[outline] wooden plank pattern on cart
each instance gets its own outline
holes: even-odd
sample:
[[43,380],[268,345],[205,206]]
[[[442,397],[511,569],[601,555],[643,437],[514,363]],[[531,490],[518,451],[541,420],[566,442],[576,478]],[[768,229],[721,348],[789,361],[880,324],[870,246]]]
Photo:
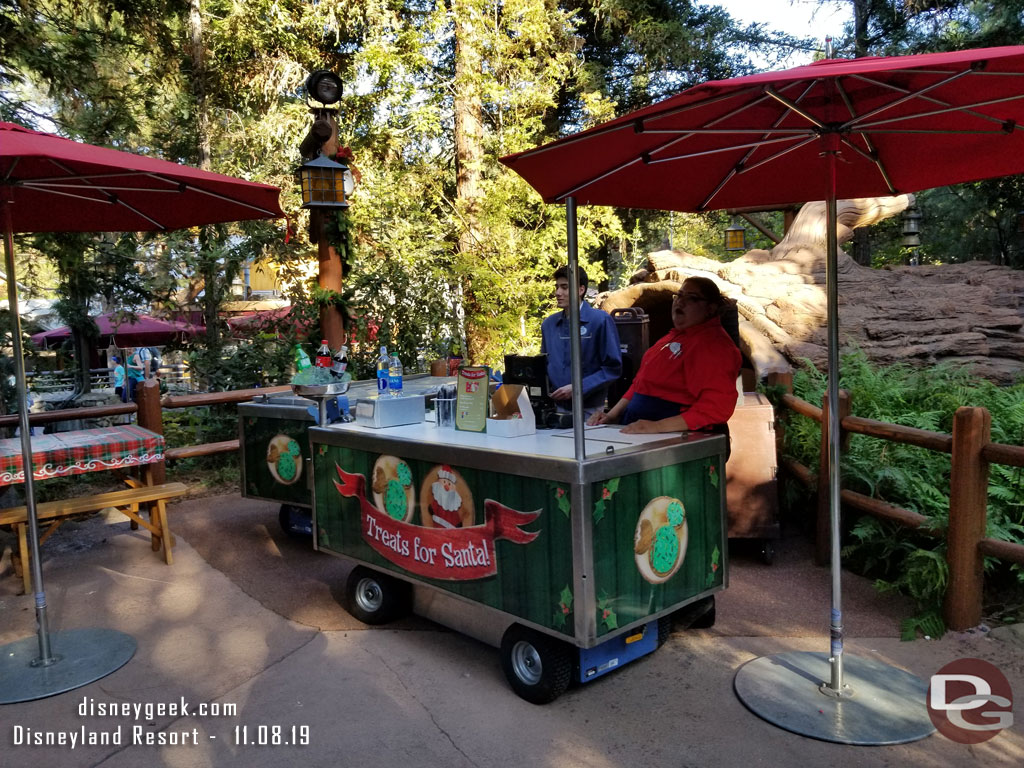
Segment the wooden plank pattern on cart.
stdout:
[[[522,531],[539,533],[532,541],[521,543],[500,538],[492,543],[496,570],[493,575],[471,580],[453,580],[414,575],[419,581],[506,612],[534,623],[572,635],[571,601],[563,608],[565,590],[572,590],[572,547],[569,515],[561,510],[557,486],[545,481],[505,473],[452,466],[452,470],[464,481],[473,499],[474,525],[483,525],[485,500],[493,500],[513,510],[526,513],[540,512],[534,521],[521,525]],[[334,487],[336,464],[346,472],[363,475],[367,480],[367,496],[372,499],[372,473],[379,454],[338,446],[317,446],[315,464],[318,542],[322,549],[353,557],[386,570],[407,574],[404,568],[377,552],[365,541],[360,499],[343,498]],[[422,485],[439,463],[403,459],[411,471],[417,503],[407,533],[414,537],[423,517],[419,502]]]
[[[597,636],[658,612],[723,583],[724,570],[719,565],[723,556],[724,541],[721,520],[720,493],[716,476],[720,477],[718,458],[698,460],[627,475],[614,481],[592,484],[594,567],[594,584],[597,607]],[[675,535],[681,550],[684,537],[680,528],[657,523],[659,511],[666,509],[673,499],[680,501],[685,510],[686,540],[681,562],[674,558],[674,569],[664,566],[661,572],[648,564],[653,562],[651,534],[664,527],[663,536]],[[655,520],[637,554],[641,522],[644,518]]]

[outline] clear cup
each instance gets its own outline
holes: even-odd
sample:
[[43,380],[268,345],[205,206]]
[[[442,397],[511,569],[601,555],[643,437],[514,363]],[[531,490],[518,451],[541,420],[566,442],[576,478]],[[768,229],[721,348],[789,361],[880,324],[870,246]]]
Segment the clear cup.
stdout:
[[437,427],[454,427],[455,415],[455,398],[434,398],[435,416],[435,423]]

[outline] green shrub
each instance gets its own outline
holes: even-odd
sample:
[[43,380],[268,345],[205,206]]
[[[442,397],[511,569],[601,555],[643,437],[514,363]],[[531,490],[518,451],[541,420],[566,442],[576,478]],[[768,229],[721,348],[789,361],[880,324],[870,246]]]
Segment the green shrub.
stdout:
[[[920,370],[901,365],[875,367],[859,349],[842,358],[840,387],[849,391],[854,415],[936,432],[951,433],[955,410],[962,406],[984,407],[992,414],[992,442],[1017,445],[1024,443],[1024,382],[1005,388],[971,376],[967,370],[946,364]],[[844,533],[844,565],[876,579],[877,587],[913,597],[922,613],[905,623],[904,630],[930,629],[932,633],[948,580],[944,537],[933,537],[869,517],[861,517]],[[852,435],[842,457],[843,486],[927,516],[931,526],[940,531],[947,529],[951,464],[949,455],[861,435]],[[993,464],[990,472],[987,536],[1024,545],[1024,469]],[[785,427],[785,453],[808,467],[817,468],[820,443],[820,427],[814,420],[790,414]],[[1024,569],[992,558],[985,558],[986,584],[991,590],[1020,590],[1024,583]],[[794,375],[794,394],[810,403],[821,404],[826,387],[826,377],[809,365]]]

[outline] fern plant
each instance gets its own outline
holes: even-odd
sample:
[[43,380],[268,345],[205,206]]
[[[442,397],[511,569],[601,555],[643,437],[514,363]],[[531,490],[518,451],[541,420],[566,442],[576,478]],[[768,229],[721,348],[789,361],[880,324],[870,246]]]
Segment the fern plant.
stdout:
[[[967,369],[947,364],[918,370],[905,365],[875,366],[861,350],[855,350],[842,358],[840,386],[849,391],[854,415],[931,431],[951,433],[955,410],[962,406],[986,407],[992,416],[992,442],[1020,445],[1024,440],[1024,381],[1005,388],[972,376]],[[921,632],[932,636],[941,635],[941,605],[948,580],[944,537],[932,537],[869,517],[861,517],[846,533],[843,554],[847,566],[876,579],[877,588],[906,595],[915,600],[920,613],[904,622],[903,634]],[[842,458],[843,486],[925,515],[930,527],[943,532],[948,524],[951,462],[948,455],[861,435],[852,435]],[[987,536],[1024,545],[1024,469],[992,464],[990,474]],[[808,466],[817,467],[820,445],[820,426],[812,420],[789,413],[785,426],[785,454]],[[985,558],[986,585],[1024,592],[1024,570],[992,558]],[[826,376],[808,364],[794,374],[794,394],[809,402],[820,403],[826,387]]]

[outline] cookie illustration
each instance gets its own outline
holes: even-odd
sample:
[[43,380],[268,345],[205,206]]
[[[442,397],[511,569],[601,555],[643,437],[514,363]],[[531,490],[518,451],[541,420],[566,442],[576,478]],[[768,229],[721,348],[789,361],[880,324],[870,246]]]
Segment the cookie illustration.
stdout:
[[302,474],[303,463],[301,446],[297,441],[285,434],[278,434],[271,439],[267,447],[266,459],[269,471],[276,482],[286,485],[291,485],[298,481]]
[[415,494],[411,469],[405,461],[390,455],[380,455],[376,461],[371,474],[372,480],[373,503],[379,509],[387,513],[389,517],[399,521],[407,522],[411,520],[415,509]]
[[688,542],[688,525],[684,506],[679,499],[663,496],[650,501],[641,512],[636,527],[634,541],[634,557],[636,566],[642,577],[651,584],[660,584],[666,582],[676,573],[684,561]]

